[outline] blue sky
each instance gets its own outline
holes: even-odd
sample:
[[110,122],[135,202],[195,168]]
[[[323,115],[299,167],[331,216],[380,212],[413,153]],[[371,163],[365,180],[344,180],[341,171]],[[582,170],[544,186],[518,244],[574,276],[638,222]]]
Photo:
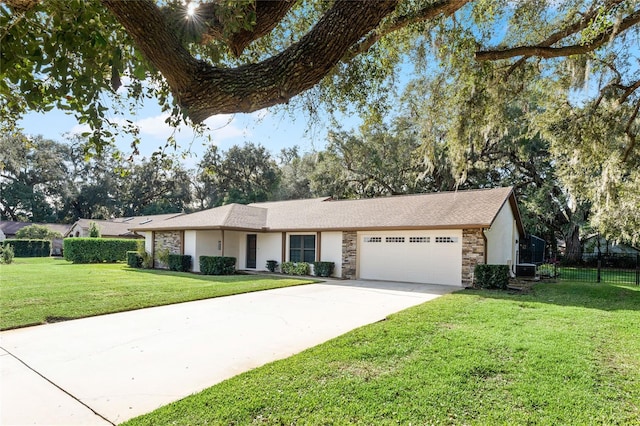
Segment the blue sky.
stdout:
[[[190,148],[190,154],[186,157],[184,162],[187,167],[193,167],[207,147],[212,143],[225,150],[234,145],[241,145],[247,142],[264,145],[275,156],[285,147],[299,146],[302,152],[323,149],[326,143],[326,137],[328,129],[324,123],[319,123],[309,126],[306,119],[302,113],[292,113],[268,109],[249,114],[220,115],[209,118],[206,122],[210,130],[201,136],[195,136],[193,130],[188,126],[180,126],[175,134],[179,149],[177,155]],[[41,135],[46,138],[61,142],[66,140],[65,134],[88,132],[88,127],[79,124],[73,115],[55,109],[46,113],[29,113],[19,122],[25,134],[34,136]],[[164,122],[169,113],[162,113],[154,100],[149,100],[135,115],[127,118],[133,121],[139,126],[141,143],[139,148],[141,156],[149,156],[160,147],[163,147],[174,129]],[[117,140],[117,147],[125,153],[130,152],[130,137],[124,136]]]

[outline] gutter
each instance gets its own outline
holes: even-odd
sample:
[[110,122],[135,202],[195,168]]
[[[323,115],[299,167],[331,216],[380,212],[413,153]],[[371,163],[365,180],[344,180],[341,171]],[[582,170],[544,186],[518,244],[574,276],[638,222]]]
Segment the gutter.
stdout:
[[488,229],[486,228],[481,228],[481,233],[483,238],[484,244],[484,248],[483,253],[484,251],[484,264],[487,264],[488,254],[488,242],[485,232]]

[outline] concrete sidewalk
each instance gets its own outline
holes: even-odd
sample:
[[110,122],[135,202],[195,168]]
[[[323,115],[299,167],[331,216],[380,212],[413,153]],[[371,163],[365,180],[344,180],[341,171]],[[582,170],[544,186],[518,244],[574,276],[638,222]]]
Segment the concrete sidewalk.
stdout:
[[338,281],[272,290],[127,312],[8,331],[0,333],[0,425],[38,424],[55,425],[102,425],[117,424],[204,389],[240,373],[272,361],[284,358],[364,325],[384,319],[388,315],[456,290],[446,286],[360,281]]

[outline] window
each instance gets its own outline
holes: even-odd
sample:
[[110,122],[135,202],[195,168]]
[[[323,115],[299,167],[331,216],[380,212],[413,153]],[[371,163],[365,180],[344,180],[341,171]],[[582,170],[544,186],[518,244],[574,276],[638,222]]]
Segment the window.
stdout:
[[457,243],[458,241],[458,237],[436,237],[435,240],[436,243]]
[[378,243],[382,242],[382,238],[380,237],[364,237],[364,242],[367,243]]
[[405,241],[405,237],[386,237],[385,240],[385,242],[390,243],[404,243]]
[[315,260],[315,235],[290,235],[290,251],[289,260],[293,262],[302,262],[313,263]]
[[409,237],[409,242],[412,243],[429,243],[430,241],[430,237]]

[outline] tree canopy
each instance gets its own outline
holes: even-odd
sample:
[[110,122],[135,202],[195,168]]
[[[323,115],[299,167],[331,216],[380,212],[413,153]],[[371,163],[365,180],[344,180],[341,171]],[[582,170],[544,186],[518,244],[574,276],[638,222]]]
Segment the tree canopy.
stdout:
[[[117,116],[147,99],[155,97],[175,125],[183,120],[196,125],[215,114],[253,111],[276,105],[303,107],[312,115],[319,110],[361,114],[370,122],[384,122],[393,113],[417,120],[423,169],[444,182],[450,178],[458,185],[475,176],[479,165],[518,150],[534,149],[537,140],[544,140],[543,151],[548,152],[561,186],[560,192],[547,188],[553,201],[585,209],[601,231],[638,242],[640,217],[640,154],[637,141],[640,127],[640,3],[636,0],[475,0],[272,1],[260,0],[4,0],[0,8],[0,123],[6,133],[26,111],[45,111],[54,107],[68,111],[90,127],[88,147],[98,152],[110,144],[117,130],[130,132],[134,153],[138,142],[138,128]],[[397,105],[395,95],[408,78],[413,80],[402,104]],[[33,205],[41,205],[40,198],[49,196],[34,190]],[[366,135],[373,151],[380,135]],[[23,183],[17,179],[12,191],[25,191]],[[357,139],[341,148],[356,148]],[[230,196],[255,197],[245,193]]]
[[[197,124],[214,114],[252,111],[288,102],[313,88],[307,106],[311,109],[319,100],[328,105],[344,106],[346,102],[367,103],[381,97],[407,60],[431,68],[448,62],[460,65],[471,54],[478,61],[500,61],[506,75],[517,74],[518,70],[534,67],[556,66],[558,61],[541,62],[539,58],[592,57],[594,66],[611,77],[601,90],[616,94],[620,102],[638,98],[634,93],[640,84],[630,52],[619,50],[613,40],[637,33],[640,13],[636,0],[573,0],[569,1],[433,0],[316,1],[218,0],[121,1],[117,0],[4,0],[0,13],[0,39],[2,43],[2,81],[0,85],[2,122],[11,123],[26,110],[46,110],[54,106],[71,111],[92,127],[92,142],[98,146],[112,135],[104,95],[110,95],[117,101],[135,103],[151,95],[173,113],[173,120],[187,118]],[[455,47],[454,56],[446,59],[444,41]]]

